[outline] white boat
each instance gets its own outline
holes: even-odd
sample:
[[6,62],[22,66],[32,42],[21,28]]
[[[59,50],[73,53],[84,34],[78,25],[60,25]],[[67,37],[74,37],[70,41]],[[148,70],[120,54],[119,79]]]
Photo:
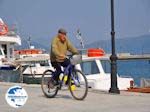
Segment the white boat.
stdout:
[[22,66],[27,65],[27,66],[23,73],[22,72],[23,76],[23,82],[26,83],[41,83],[41,79],[42,75],[44,72],[44,71],[49,70],[54,70],[50,63],[50,62],[49,58],[50,60],[49,54],[43,53],[44,52],[40,49],[35,49],[33,46],[29,49],[23,49],[15,51],[17,56],[17,60],[16,61],[17,63],[21,63]]
[[[97,89],[107,91],[110,89],[111,83],[111,76],[110,69],[111,71],[110,64],[110,54],[105,54],[105,51],[102,49],[90,49],[86,50],[81,50],[81,52],[86,52],[86,54],[82,56],[82,63],[75,66],[79,69],[82,70],[84,74],[85,74],[88,81],[89,88],[90,87],[94,89]],[[134,85],[134,81],[133,78],[124,76],[124,77],[117,74],[117,78],[118,86],[119,90],[126,90]],[[77,33],[76,37],[80,42],[82,48],[84,49],[84,45],[83,38],[82,38],[80,30],[78,30]],[[123,55],[124,57],[124,54]]]
[[[21,45],[21,38],[15,32],[11,31],[9,31],[7,27],[7,31],[4,32],[3,30],[5,23],[0,18],[0,26],[1,24],[0,34],[3,32],[2,35],[0,35],[0,81],[11,82],[17,82],[21,81],[26,82],[29,80],[27,79],[33,79],[33,74],[34,76],[34,78],[41,78],[41,76],[45,70],[46,70],[51,66],[47,65],[49,64],[49,55],[47,54],[43,54],[42,50],[38,49],[34,49],[34,47],[33,46],[29,46],[31,47],[30,49],[14,50],[14,46],[19,45]],[[21,65],[23,68],[22,73],[17,69],[16,68],[16,63]],[[19,78],[21,77],[21,74],[23,74],[23,78]]]
[[[75,66],[79,69],[82,70],[83,73],[85,74],[88,81],[89,88],[90,87],[94,89],[102,90],[107,91],[110,89],[111,82],[110,65],[110,55],[98,56],[90,57],[86,55],[83,55],[82,59],[82,63]],[[124,76],[125,77],[121,76],[120,77],[117,73],[117,77],[118,85],[119,90],[126,90],[132,86],[131,83],[133,82],[133,78]]]
[[20,79],[19,72],[16,68],[16,64],[14,62],[15,59],[14,54],[14,46],[17,45],[21,45],[21,40],[19,36],[20,35],[18,35],[14,32],[9,30],[7,26],[2,20],[0,17],[0,81],[11,82],[19,82],[19,77]]

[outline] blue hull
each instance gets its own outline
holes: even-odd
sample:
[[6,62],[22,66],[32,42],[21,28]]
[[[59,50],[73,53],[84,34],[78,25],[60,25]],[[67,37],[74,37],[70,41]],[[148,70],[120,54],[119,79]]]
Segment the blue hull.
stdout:
[[9,66],[0,66],[0,82],[19,82],[20,79],[20,75],[19,70],[15,70],[15,67]]

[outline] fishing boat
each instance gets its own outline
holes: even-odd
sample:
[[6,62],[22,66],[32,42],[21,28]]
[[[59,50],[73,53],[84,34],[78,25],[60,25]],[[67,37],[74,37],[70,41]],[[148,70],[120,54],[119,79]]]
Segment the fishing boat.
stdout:
[[[82,49],[80,50],[82,55],[82,60],[81,64],[76,65],[77,69],[80,69],[85,75],[88,81],[88,86],[91,88],[101,90],[108,91],[110,89],[111,83],[111,77],[110,58],[111,54],[106,54],[104,50],[100,48],[95,48],[85,49],[83,38],[82,38],[80,30],[78,28],[77,32],[76,37],[80,42],[81,46]],[[118,74],[117,73],[117,78],[118,86],[119,90],[127,90],[129,88],[134,86],[134,79],[128,75],[129,76],[121,76]]]
[[15,58],[14,55],[14,46],[19,45],[21,45],[21,40],[19,36],[20,35],[17,35],[14,31],[10,31],[7,25],[3,22],[1,18],[0,19],[0,81],[9,82],[19,82],[20,78],[20,76],[18,67],[17,63],[14,63]]
[[50,63],[49,56],[49,54],[45,53],[43,53],[45,52],[41,49],[34,48],[34,46],[28,46],[30,47],[29,49],[25,49],[17,50],[16,49],[15,54],[17,58],[16,62],[19,63],[21,63],[22,66],[27,66],[23,73],[22,72],[23,76],[23,82],[26,83],[31,84],[35,84],[33,83],[39,84],[41,83],[41,79],[42,75],[44,72],[44,71],[49,70],[54,70]]
[[[102,49],[88,49],[86,53],[82,55],[82,63],[75,66],[79,69],[85,74],[88,81],[89,88],[90,87],[94,89],[103,90],[105,91],[106,89],[107,91],[110,89],[111,81],[110,64],[110,54],[105,54],[104,50]],[[121,76],[117,74],[117,76],[118,86],[119,90],[126,90],[132,86],[133,86],[134,80],[132,77],[128,76]]]

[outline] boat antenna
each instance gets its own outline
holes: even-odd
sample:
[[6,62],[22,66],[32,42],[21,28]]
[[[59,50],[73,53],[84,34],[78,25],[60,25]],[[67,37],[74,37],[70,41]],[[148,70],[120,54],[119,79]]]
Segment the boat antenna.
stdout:
[[12,31],[16,33],[16,35],[19,34],[18,28],[19,30],[18,26],[18,22],[16,21],[15,21],[12,26]]
[[77,32],[76,37],[80,42],[81,47],[84,49],[85,48],[82,36],[81,35],[80,29],[78,29]]
[[30,50],[31,46],[31,36],[29,36],[28,40],[27,40],[29,48]]

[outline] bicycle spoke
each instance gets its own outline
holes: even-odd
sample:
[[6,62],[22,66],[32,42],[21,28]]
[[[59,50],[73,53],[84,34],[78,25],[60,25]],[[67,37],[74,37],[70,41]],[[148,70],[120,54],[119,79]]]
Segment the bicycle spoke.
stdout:
[[58,87],[51,88],[50,85],[51,87],[50,83],[52,75],[52,71],[50,70],[48,70],[44,72],[42,76],[42,78],[41,87],[43,92],[46,97],[51,98],[55,97],[58,91]]
[[86,97],[88,89],[87,81],[86,78],[82,72],[78,70],[76,70],[72,72],[72,77],[74,78],[70,78],[69,85],[69,89],[73,97],[78,100],[82,100]]

